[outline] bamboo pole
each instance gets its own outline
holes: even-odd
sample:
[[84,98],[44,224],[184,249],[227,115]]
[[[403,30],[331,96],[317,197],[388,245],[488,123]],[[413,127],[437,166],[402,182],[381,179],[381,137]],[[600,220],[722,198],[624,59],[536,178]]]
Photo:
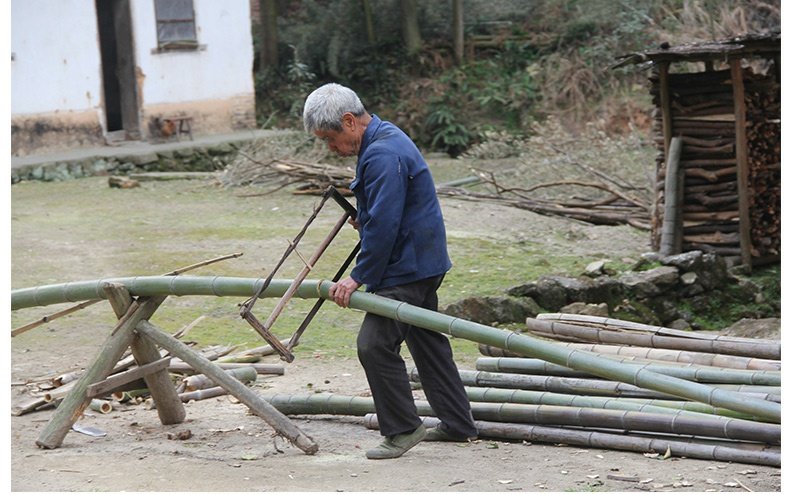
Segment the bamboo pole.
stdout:
[[105,414],[112,412],[113,408],[111,403],[106,400],[92,399],[89,405],[90,409]]
[[582,323],[605,329],[618,329],[648,332],[668,336],[674,336],[687,338],[746,343],[756,343],[779,345],[781,341],[777,340],[758,338],[739,337],[709,333],[704,331],[687,331],[623,320],[605,317],[582,314],[558,313],[539,313],[535,319],[577,323]]
[[533,332],[554,336],[565,336],[590,342],[609,344],[613,343],[618,344],[703,352],[770,359],[777,360],[781,359],[781,346],[776,344],[755,342],[747,343],[713,340],[705,340],[682,338],[655,334],[625,333],[620,331],[608,330],[559,322],[542,320],[533,318],[526,318],[526,328]]
[[698,415],[703,414],[713,417],[728,417],[754,421],[754,417],[696,402],[654,399],[608,397],[577,395],[526,390],[476,387],[465,387],[469,401],[494,402],[508,402],[513,403],[559,405],[583,407],[608,408],[622,410],[632,410],[674,414],[678,413]]
[[[53,314],[47,315],[38,320],[18,328],[12,330],[11,335],[13,337],[35,328],[56,319],[70,314],[100,302],[102,298],[98,298],[83,302]],[[172,276],[224,260],[231,258],[237,258],[243,255],[243,253],[233,253],[235,254],[226,255],[197,263],[181,268],[177,269],[165,274],[165,276]]]
[[[372,294],[357,291],[351,296],[350,307],[474,342],[495,346],[530,357],[540,358],[561,365],[589,372],[605,379],[616,380],[683,398],[726,408],[772,421],[779,421],[781,417],[781,406],[775,403],[751,399],[705,385],[645,371],[634,372],[592,353],[571,349],[537,338],[452,317]],[[167,294],[179,295],[248,296],[254,293],[261,280],[246,278],[179,276],[175,277],[152,277],[118,278],[112,280],[125,285],[133,295],[144,296]],[[14,290],[10,293],[12,310],[31,306],[95,298],[99,291],[98,284],[109,280],[95,280]],[[330,282],[306,279],[297,290],[297,296],[329,298]],[[262,293],[266,296],[281,296],[291,283],[285,280],[273,283]]]
[[[741,371],[737,370],[673,366],[648,363],[640,363],[628,362],[618,359],[613,359],[623,365],[645,369],[655,372],[697,382],[725,384],[740,384],[774,386],[781,386],[781,373],[764,371]],[[538,359],[530,359],[506,357],[498,358],[479,358],[476,363],[476,369],[480,371],[531,374],[543,374],[567,377],[591,377],[590,373],[582,373],[566,367],[548,363]]]
[[[182,423],[186,416],[186,412],[166,369],[162,368],[143,375],[146,386],[150,391],[161,423],[167,425]],[[128,291],[123,285],[108,283],[103,289],[114,311],[119,318],[135,303]],[[160,352],[152,342],[135,334],[130,344],[133,355],[139,366],[156,362],[161,359]]]
[[[242,363],[231,363],[215,362],[215,365],[224,370],[229,370],[244,367],[250,367],[254,369],[257,374],[266,375],[283,375],[285,371],[283,365],[255,363],[250,364]],[[185,362],[179,361],[168,366],[168,371],[176,373],[187,374],[193,374],[197,372],[192,366]]]
[[[562,377],[523,375],[478,371],[459,370],[459,374],[464,385],[469,386],[491,387],[511,389],[539,390],[571,394],[603,396],[637,397],[642,398],[673,398],[672,395],[641,388],[627,383],[597,379],[566,378]],[[419,382],[419,375],[416,369],[412,369],[409,376],[412,381]]]
[[59,447],[62,443],[66,435],[88,405],[90,400],[86,395],[87,386],[107,377],[112,369],[129,345],[134,337],[134,327],[141,321],[150,317],[164,300],[164,297],[155,297],[147,300],[138,306],[130,309],[123,321],[119,321],[115,329],[105,342],[98,356],[79,380],[75,382],[74,388],[67,394],[51,419],[40,433],[36,443],[40,448],[53,449]]
[[[732,440],[778,444],[781,437],[781,426],[732,418],[719,419],[699,415],[654,413],[628,410],[618,410],[567,406],[502,403],[471,402],[472,415],[477,420],[585,427],[607,428],[616,430],[654,432],[721,438]],[[352,397],[325,393],[315,394],[283,395],[279,394],[265,395],[264,399],[285,414],[300,415],[328,414],[333,415],[357,415],[375,412],[373,398]],[[416,399],[415,404],[418,414],[435,416],[434,411],[426,401]]]
[[216,386],[210,388],[202,389],[186,392],[179,393],[179,397],[183,402],[196,401],[225,395],[229,394],[227,390],[220,386]]
[[633,356],[634,357],[666,362],[687,363],[737,369],[745,369],[777,371],[781,371],[781,362],[772,360],[697,352],[680,351],[676,350],[596,344],[585,344],[562,342],[555,342],[556,344],[579,350],[609,355]]
[[[204,374],[196,374],[183,379],[184,387],[184,391],[192,391],[204,389],[217,386],[212,379]],[[257,378],[257,373],[254,367],[245,364],[245,366],[224,370],[226,374],[245,384],[253,383]]]
[[181,342],[160,330],[146,321],[140,321],[136,330],[191,365],[193,367],[209,377],[250,408],[257,415],[262,418],[280,434],[287,438],[290,442],[310,456],[318,451],[318,445],[287,418],[236,379],[228,375],[209,360],[194,352]]
[[[665,453],[671,451],[671,455],[700,459],[781,467],[781,452],[750,451],[721,445],[695,444],[670,439],[634,437],[595,431],[583,431],[554,427],[519,424],[509,424],[486,421],[475,421],[479,436],[496,439],[565,444],[587,447],[604,448],[642,453],[651,452]],[[423,420],[426,427],[436,427],[440,420],[429,416]],[[373,417],[365,417],[366,424],[371,428],[378,427]]]

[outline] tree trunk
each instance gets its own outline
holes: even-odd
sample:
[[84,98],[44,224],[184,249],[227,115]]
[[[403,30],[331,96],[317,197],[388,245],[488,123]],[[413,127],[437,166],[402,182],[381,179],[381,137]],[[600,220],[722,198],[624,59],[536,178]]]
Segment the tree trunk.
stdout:
[[463,62],[464,56],[464,32],[463,9],[463,0],[452,0],[452,28],[453,52],[455,64],[460,66]]
[[264,71],[270,68],[276,69],[279,65],[278,44],[277,15],[277,11],[276,0],[261,0],[260,5],[261,46],[260,49],[260,70]]
[[375,45],[376,41],[375,33],[373,25],[372,11],[370,3],[370,0],[362,0],[363,8],[365,16],[368,44],[372,46]]
[[403,38],[408,54],[413,54],[419,51],[422,46],[422,40],[419,29],[417,8],[418,8],[417,0],[401,0],[402,24]]

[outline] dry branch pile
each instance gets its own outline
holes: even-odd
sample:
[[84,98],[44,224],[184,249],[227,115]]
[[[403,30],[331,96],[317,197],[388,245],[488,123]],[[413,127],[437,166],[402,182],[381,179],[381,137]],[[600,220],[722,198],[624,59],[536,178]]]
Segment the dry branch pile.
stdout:
[[[240,149],[236,157],[217,178],[221,185],[227,187],[254,186],[264,186],[269,189],[264,193],[273,192],[287,186],[297,184],[296,193],[311,194],[322,194],[330,184],[340,191],[347,191],[354,174],[353,168],[337,164],[321,163],[328,158],[325,144],[312,137],[306,137],[302,134],[284,134],[273,138],[259,140]],[[253,193],[245,195],[259,195]]]
[[[650,229],[651,187],[645,166],[650,150],[638,134],[613,138],[591,125],[581,131],[572,133],[552,118],[543,123],[533,125],[529,139],[521,140],[505,134],[488,134],[486,141],[472,148],[462,159],[470,165],[478,183],[483,182],[483,187],[467,188],[459,186],[465,181],[458,181],[440,185],[437,189],[441,195],[469,200],[497,202],[541,214],[566,217],[594,224],[612,225],[627,224],[646,230]],[[501,157],[506,149],[516,159],[511,159],[512,167],[504,171],[492,171],[487,161]]]

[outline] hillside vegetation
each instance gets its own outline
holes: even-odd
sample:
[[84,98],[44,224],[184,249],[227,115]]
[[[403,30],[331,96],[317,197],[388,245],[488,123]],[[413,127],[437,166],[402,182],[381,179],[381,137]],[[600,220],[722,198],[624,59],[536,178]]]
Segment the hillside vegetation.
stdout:
[[[416,53],[407,54],[401,33],[399,2],[392,0],[369,0],[373,32],[367,32],[365,13],[360,0],[322,0],[280,1],[278,7],[279,67],[256,68],[259,123],[266,127],[299,127],[302,104],[307,94],[319,84],[333,80],[355,88],[369,109],[403,127],[423,149],[460,154],[494,136],[517,139],[529,136],[548,116],[558,120],[572,134],[593,126],[611,136],[648,131],[650,104],[646,90],[647,70],[642,66],[610,70],[618,55],[656,47],[663,42],[678,44],[727,38],[750,33],[762,33],[780,30],[780,0],[584,0],[464,0],[465,60],[459,65],[453,62],[450,26],[451,2],[435,0],[416,1],[422,45]],[[255,26],[255,39],[260,40],[261,28]]]

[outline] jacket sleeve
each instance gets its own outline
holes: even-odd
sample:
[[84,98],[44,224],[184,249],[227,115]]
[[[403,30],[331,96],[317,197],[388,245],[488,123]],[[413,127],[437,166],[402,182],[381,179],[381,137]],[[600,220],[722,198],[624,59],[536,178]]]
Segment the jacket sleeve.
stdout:
[[364,165],[364,174],[359,186],[364,188],[363,192],[367,200],[367,213],[360,225],[361,247],[355,266],[351,273],[351,277],[373,289],[380,283],[393,253],[401,228],[408,182],[408,171],[395,154],[385,153],[375,153]]

